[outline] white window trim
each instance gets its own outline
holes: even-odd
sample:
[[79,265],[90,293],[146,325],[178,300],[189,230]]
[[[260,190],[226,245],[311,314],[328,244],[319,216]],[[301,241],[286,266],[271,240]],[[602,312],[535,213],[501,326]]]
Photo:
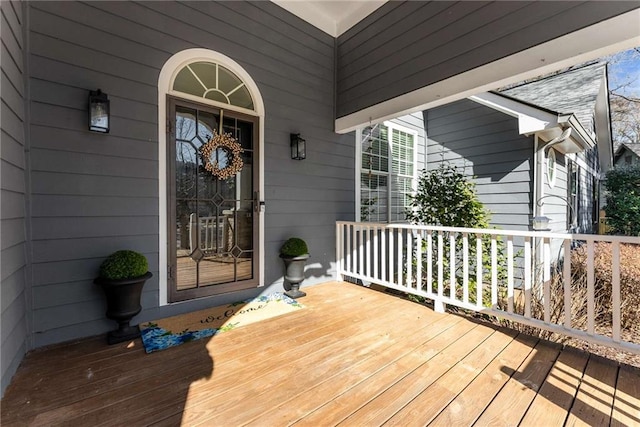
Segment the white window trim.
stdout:
[[[356,129],[356,167],[355,175],[356,179],[355,198],[356,205],[355,216],[357,222],[361,222],[361,189],[362,159],[362,141],[363,135],[362,128]],[[391,121],[386,121],[381,124],[389,129],[388,136],[390,139],[394,129],[395,130],[413,135],[413,165],[412,188],[414,195],[417,190],[417,181],[418,163],[417,161],[419,134],[418,130],[403,126]],[[390,147],[389,160],[389,169],[386,176],[388,177],[387,192],[389,197],[391,193],[391,185],[393,153],[393,142],[391,138],[388,142]],[[391,223],[391,206],[388,202],[386,223]]]
[[[159,306],[179,304],[186,302],[168,303],[168,265],[167,204],[167,170],[166,145],[167,95],[173,95],[182,99],[192,100],[204,104],[235,111],[259,117],[259,138],[256,142],[258,147],[259,186],[260,202],[264,201],[264,118],[265,112],[263,99],[257,85],[250,75],[237,62],[223,54],[211,50],[199,48],[193,48],[176,53],[165,63],[160,73],[158,81],[158,103],[159,197]],[[237,75],[245,84],[253,99],[254,105],[254,110],[249,110],[171,90],[177,73],[186,65],[196,61],[214,62],[224,66]],[[259,219],[259,252],[260,256],[259,287],[264,285],[265,270],[264,243],[264,211],[257,212]]]

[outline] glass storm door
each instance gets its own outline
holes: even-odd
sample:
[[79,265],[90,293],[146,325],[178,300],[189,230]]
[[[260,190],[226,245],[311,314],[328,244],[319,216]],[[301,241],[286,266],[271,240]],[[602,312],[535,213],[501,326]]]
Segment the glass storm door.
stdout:
[[[258,118],[176,99],[168,98],[168,170],[171,175],[168,181],[169,267],[169,300],[173,302],[239,290],[258,286],[258,216],[256,210],[258,173],[256,157]],[[205,146],[220,129],[221,114],[223,123],[222,132],[235,139],[235,143]]]

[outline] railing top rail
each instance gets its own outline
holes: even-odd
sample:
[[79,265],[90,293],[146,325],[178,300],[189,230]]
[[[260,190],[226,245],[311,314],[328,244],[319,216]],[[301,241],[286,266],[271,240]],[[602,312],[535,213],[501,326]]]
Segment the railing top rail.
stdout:
[[337,221],[336,225],[353,225],[364,226],[382,229],[404,229],[430,231],[438,231],[454,233],[484,234],[500,236],[507,236],[530,237],[556,239],[566,239],[592,241],[614,242],[625,243],[640,244],[640,236],[620,236],[585,234],[557,233],[542,231],[509,230],[497,229],[483,229],[439,226],[431,225],[418,225],[402,223],[379,223],[367,222]]

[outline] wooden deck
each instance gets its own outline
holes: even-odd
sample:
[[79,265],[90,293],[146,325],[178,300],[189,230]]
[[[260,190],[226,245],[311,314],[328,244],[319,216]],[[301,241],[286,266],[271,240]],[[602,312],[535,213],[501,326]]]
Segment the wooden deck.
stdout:
[[2,425],[140,426],[144,425],[271,426],[298,425],[302,426],[451,425],[640,425],[640,370],[534,339],[451,314],[438,314],[425,307],[400,298],[347,283],[329,283],[306,289],[309,295],[300,300],[307,308],[221,334],[211,339],[194,342],[147,356],[138,341],[108,347],[101,337],[31,353],[25,359],[2,400]]

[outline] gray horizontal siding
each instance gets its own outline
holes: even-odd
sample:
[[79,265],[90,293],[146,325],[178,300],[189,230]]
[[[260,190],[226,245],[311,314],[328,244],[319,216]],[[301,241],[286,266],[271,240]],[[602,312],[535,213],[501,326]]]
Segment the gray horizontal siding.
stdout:
[[0,65],[1,77],[1,134],[2,144],[0,152],[1,187],[0,246],[2,263],[0,267],[1,335],[0,347],[1,385],[0,394],[3,394],[28,347],[26,260],[26,217],[25,206],[26,202],[25,169],[25,108],[24,47],[22,2],[2,1],[0,5],[0,24],[2,45]]
[[387,3],[338,38],[337,99],[337,116],[341,117],[392,98],[429,85],[532,47],[638,7],[638,2],[610,2],[606,1],[570,2],[408,2]]
[[[241,64],[259,86],[266,108],[265,135],[265,254],[266,286],[282,289],[282,263],[277,254],[282,241],[295,234],[309,241],[314,266],[305,285],[327,280],[333,272],[335,220],[354,219],[354,136],[334,134],[334,39],[270,2],[29,2],[31,18],[30,81],[33,91],[31,103],[32,171],[34,318],[35,344],[39,346],[106,331],[114,325],[103,317],[105,309],[102,293],[91,283],[101,261],[113,250],[128,248],[144,253],[155,276],[144,286],[143,311],[135,320],[149,320],[248,297],[269,289],[253,290],[167,307],[158,307],[159,265],[157,81],[161,68],[171,55],[186,48],[203,47],[225,54]],[[105,136],[86,131],[86,106],[88,90],[102,89],[111,98],[111,132]],[[288,144],[290,132],[300,132],[307,141],[307,161],[291,161]]]
[[527,229],[532,211],[533,173],[533,138],[519,135],[517,119],[478,104],[469,100],[463,100],[424,112],[427,134],[428,170],[436,169],[443,161],[460,168],[464,174],[475,182],[479,199],[491,213],[491,224],[504,229]]

